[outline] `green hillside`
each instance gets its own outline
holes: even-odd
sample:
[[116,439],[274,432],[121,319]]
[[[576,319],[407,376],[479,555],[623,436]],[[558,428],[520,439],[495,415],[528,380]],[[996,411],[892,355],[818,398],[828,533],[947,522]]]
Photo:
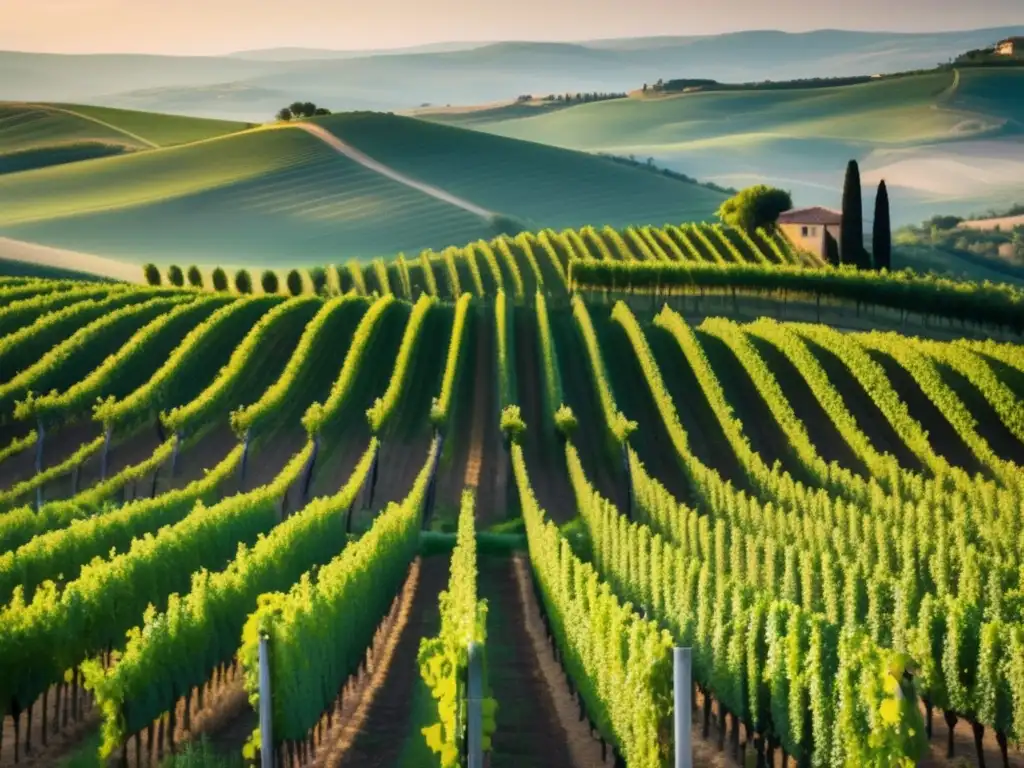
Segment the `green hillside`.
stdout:
[[388,179],[336,154],[320,141],[296,129],[251,132],[168,149],[148,151],[0,177],[0,196],[14,202],[0,210],[0,231],[7,237],[132,261],[168,262],[176,259],[203,264],[276,265],[330,261],[349,256],[446,245],[492,235],[488,222]]
[[77,105],[9,103],[0,103],[0,174],[8,173],[102,157],[159,146],[166,146],[196,141],[245,129],[247,124],[223,121]]
[[241,130],[249,126],[242,123],[82,105],[60,104],[33,104],[9,102],[0,104],[0,154],[16,151],[71,143],[90,142],[114,144],[134,149],[156,146],[167,146],[197,141]]
[[701,220],[711,217],[725,195],[703,187],[624,167],[607,160],[531,142],[507,141],[489,135],[392,115],[372,113],[350,113],[317,119],[336,136],[396,170],[441,187],[450,192],[534,226],[561,228],[608,224],[619,227],[637,223],[661,223],[678,220]]
[[[0,197],[9,202],[0,209],[0,237],[138,263],[145,261],[283,267],[448,247],[492,236],[510,227],[510,222],[483,216],[386,174],[389,170],[462,198],[467,203],[533,228],[612,224],[620,225],[708,219],[724,196],[706,188],[618,165],[603,158],[386,115],[342,115],[325,119],[324,127],[387,168],[373,169],[340,154],[322,140],[294,128],[252,130],[203,141],[0,176]],[[148,127],[139,115],[124,125],[141,132]],[[169,129],[154,134],[166,140],[173,132]]]
[[837,205],[843,168],[850,157],[859,158],[868,183],[884,175],[894,195],[895,218],[903,222],[917,221],[945,205],[969,210],[997,203],[1024,177],[1021,149],[1024,145],[1024,68],[966,69],[883,79],[858,85],[812,89],[699,92],[651,98],[631,98],[535,112],[531,117],[508,107],[472,112],[423,115],[432,120],[573,149],[648,157],[697,177],[737,187],[765,180],[792,189],[798,204]]

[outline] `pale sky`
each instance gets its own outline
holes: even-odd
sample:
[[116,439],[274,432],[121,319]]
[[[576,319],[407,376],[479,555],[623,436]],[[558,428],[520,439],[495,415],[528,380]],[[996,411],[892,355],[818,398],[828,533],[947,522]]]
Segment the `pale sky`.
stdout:
[[389,48],[444,41],[531,40],[576,40],[628,36],[709,34],[748,29],[780,29],[798,31],[826,28],[903,31],[953,30],[1024,24],[1024,0],[0,0],[0,49],[57,52],[139,52],[195,55],[224,53],[244,49],[291,46],[343,49]]

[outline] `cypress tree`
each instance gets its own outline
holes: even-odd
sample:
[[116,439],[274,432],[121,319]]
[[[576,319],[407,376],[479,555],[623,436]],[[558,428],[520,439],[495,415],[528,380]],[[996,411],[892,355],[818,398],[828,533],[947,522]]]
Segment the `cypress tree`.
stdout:
[[842,264],[854,264],[861,268],[865,264],[863,240],[863,212],[861,186],[859,167],[856,160],[850,160],[847,167],[844,185],[842,204],[842,225],[840,245]]
[[829,264],[834,266],[838,266],[840,262],[839,246],[835,238],[830,232],[826,231],[825,236],[825,244],[826,258]]
[[889,200],[885,180],[879,182],[875,200],[875,205],[872,238],[872,250],[875,270],[891,269],[891,230]]

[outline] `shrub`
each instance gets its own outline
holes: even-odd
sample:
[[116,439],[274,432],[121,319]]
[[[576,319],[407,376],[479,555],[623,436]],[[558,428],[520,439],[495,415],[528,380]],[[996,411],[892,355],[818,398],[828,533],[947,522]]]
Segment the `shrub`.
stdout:
[[159,268],[154,264],[150,263],[145,265],[143,269],[146,282],[150,285],[155,286],[161,285],[161,274]]
[[298,270],[292,269],[288,274],[286,278],[286,285],[289,293],[293,296],[299,296],[303,291],[303,283],[301,275]]
[[314,292],[319,295],[323,294],[327,284],[327,274],[325,269],[321,267],[315,267],[309,270],[309,276],[314,288]]
[[228,278],[224,270],[218,267],[212,272],[212,281],[214,289],[219,292],[225,292],[229,290]]
[[269,294],[275,294],[278,292],[279,284],[279,280],[277,274],[271,270],[265,270],[261,277],[261,283],[264,293]]
[[235,274],[235,287],[238,293],[243,294],[252,294],[252,280],[248,270],[242,269]]
[[176,265],[173,265],[168,268],[168,279],[171,284],[177,287],[182,287],[184,284],[184,274],[180,267]]
[[190,285],[197,288],[203,287],[203,277],[201,272],[197,266],[194,265],[189,267],[187,274],[187,278]]
[[751,233],[762,227],[770,229],[774,227],[781,213],[792,208],[792,199],[789,192],[764,185],[757,185],[745,189],[723,203],[717,211],[719,217],[725,224],[739,228]]

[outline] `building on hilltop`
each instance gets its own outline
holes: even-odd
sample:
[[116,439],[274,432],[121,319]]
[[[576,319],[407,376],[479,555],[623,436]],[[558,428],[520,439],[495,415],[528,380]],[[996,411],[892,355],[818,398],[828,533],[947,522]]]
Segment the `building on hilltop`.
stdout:
[[995,47],[995,51],[998,55],[1014,57],[1024,57],[1024,37],[1011,37],[997,43]]
[[832,235],[838,244],[841,240],[842,216],[840,212],[827,208],[815,206],[791,209],[780,214],[777,223],[788,239],[798,247],[827,260],[826,239],[826,232]]

